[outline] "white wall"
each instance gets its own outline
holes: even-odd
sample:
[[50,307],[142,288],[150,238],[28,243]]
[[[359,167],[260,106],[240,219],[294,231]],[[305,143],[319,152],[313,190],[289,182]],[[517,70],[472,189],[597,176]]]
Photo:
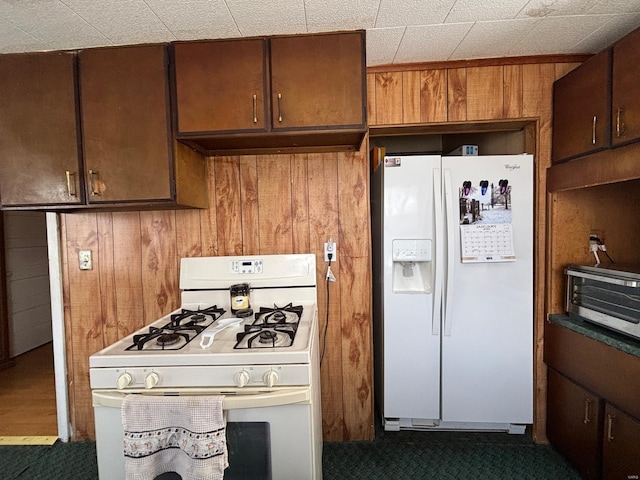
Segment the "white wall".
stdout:
[[48,342],[52,341],[52,335],[46,226],[46,217],[44,212],[3,212],[4,220],[7,288],[10,341],[10,356],[14,357]]

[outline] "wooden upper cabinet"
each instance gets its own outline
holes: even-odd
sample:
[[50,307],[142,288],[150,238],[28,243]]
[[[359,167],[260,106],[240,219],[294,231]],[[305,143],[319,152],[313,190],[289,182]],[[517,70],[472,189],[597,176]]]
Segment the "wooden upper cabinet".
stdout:
[[61,206],[81,204],[84,200],[81,173],[81,158],[79,152],[76,100],[75,54],[66,52],[52,52],[9,55],[0,55],[0,196],[2,207],[36,207],[42,205],[54,205]]
[[640,421],[607,403],[604,416],[603,463],[602,479],[634,479],[640,477]]
[[178,42],[172,45],[175,119],[177,139],[205,154],[242,154],[358,150],[366,131],[366,100],[364,31],[353,32],[235,40],[221,40],[202,42]]
[[583,64],[554,83],[553,110],[553,163],[558,162],[610,147],[611,121],[610,93],[611,77],[611,49],[607,49],[592,57]]
[[163,45],[89,49],[79,52],[79,68],[85,173],[89,203],[149,200],[172,200],[170,133],[168,111],[168,79],[166,49]]
[[351,33],[287,37],[276,37],[270,40],[272,124],[274,129],[326,128],[339,127],[362,127],[366,124],[364,104],[366,105],[365,89],[362,82],[365,71],[363,51],[363,35],[358,32]]
[[640,136],[640,88],[638,84],[638,78],[640,78],[640,30],[636,30],[615,44],[613,48],[612,112],[612,144],[615,146],[638,140]]
[[267,131],[267,103],[266,52],[267,44],[265,39],[244,40],[177,43],[173,44],[173,55],[176,97],[177,129],[178,133],[211,132],[230,132]]

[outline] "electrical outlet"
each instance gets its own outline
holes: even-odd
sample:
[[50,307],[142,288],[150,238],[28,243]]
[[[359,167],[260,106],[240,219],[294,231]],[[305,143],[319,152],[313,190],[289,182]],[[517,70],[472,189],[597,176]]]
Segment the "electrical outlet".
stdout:
[[79,262],[79,270],[92,270],[92,250],[80,250],[78,254]]
[[[326,262],[327,262],[331,261],[332,263],[336,262],[337,258],[336,244],[330,239],[329,241],[324,243],[324,258]],[[331,260],[329,258],[329,254],[331,254],[332,255]]]

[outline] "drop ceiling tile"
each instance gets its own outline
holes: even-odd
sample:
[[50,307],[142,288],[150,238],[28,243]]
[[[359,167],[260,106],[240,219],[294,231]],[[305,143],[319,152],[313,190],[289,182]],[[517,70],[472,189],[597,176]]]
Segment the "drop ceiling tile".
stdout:
[[433,0],[428,2],[416,0],[381,0],[376,22],[375,24],[376,28],[393,27],[409,25],[425,25],[442,23],[454,4],[456,0]]
[[473,25],[473,23],[462,23],[458,24],[446,24],[423,26],[409,26],[406,30],[393,63],[408,63],[438,61],[449,59],[455,49]]
[[486,0],[457,0],[453,7],[447,16],[445,22],[450,23],[469,22],[514,19],[522,9],[530,0],[493,0],[489,2]]
[[550,16],[575,15],[587,14],[591,8],[597,4],[598,0],[556,0],[552,1],[546,0],[530,0],[518,15],[518,18],[542,18]]
[[514,55],[529,55],[554,54],[574,51],[575,46],[594,33],[609,21],[610,17],[596,15],[590,16],[550,17],[544,18],[532,32],[514,47]]
[[603,27],[599,29],[579,43],[574,47],[573,52],[578,53],[595,53],[611,45],[628,33],[636,29],[640,24],[640,14],[636,13],[634,14],[618,15],[614,15],[610,21]]
[[305,12],[303,0],[282,0],[269,2],[249,0],[225,0],[228,6],[232,16],[237,24],[242,36],[252,36],[286,34],[306,32]]
[[640,13],[640,0],[598,0],[596,5],[591,9],[590,14],[612,14],[635,13]]
[[17,28],[36,38],[51,48],[73,48],[79,45],[91,45],[104,44],[106,40],[104,36],[72,11],[63,3],[59,1],[33,0],[32,1],[16,2],[0,1],[0,16]]
[[378,10],[379,0],[363,0],[356,2],[346,2],[343,0],[305,0],[304,2],[306,17],[307,30],[311,32],[319,32],[364,29],[374,27],[376,15]]
[[238,37],[240,33],[230,12],[223,0],[186,0],[179,2],[175,2],[163,0],[146,0],[147,5],[167,28],[172,32],[176,39],[185,40],[208,38],[221,38]]
[[394,27],[390,28],[378,28],[366,30],[366,58],[367,66],[382,65],[392,64],[396,54],[401,40],[405,31],[405,27]]
[[143,42],[150,43],[167,41],[175,39],[166,27],[143,0],[119,0],[115,2],[97,2],[93,0],[64,0],[67,6],[106,37],[114,44],[131,43],[139,43]]
[[0,19],[0,52],[6,53],[17,51],[30,51],[40,49],[46,49],[47,45],[43,42],[5,20]]
[[542,20],[540,19],[516,19],[510,20],[484,22],[479,22],[475,23],[468,33],[462,40],[450,58],[455,59],[485,58],[511,56],[513,47],[524,37],[531,33]]

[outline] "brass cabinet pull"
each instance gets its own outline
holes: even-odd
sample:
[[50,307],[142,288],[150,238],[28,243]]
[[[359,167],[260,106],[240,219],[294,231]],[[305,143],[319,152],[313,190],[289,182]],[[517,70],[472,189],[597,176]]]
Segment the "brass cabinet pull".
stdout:
[[67,169],[65,172],[66,177],[67,191],[69,196],[76,196],[77,192],[76,193],[75,182],[75,172],[71,172]]
[[592,400],[588,398],[585,398],[585,407],[583,423],[586,424],[590,423],[590,406],[592,402]]
[[101,194],[97,191],[96,186],[96,181],[98,177],[98,172],[93,170],[89,170],[89,171],[90,178],[91,196],[95,196]]
[[623,109],[620,106],[617,110],[616,123],[616,133],[617,137],[621,137],[624,134],[625,130],[625,126],[622,120]]
[[278,97],[277,95],[278,101],[278,121],[281,122],[283,121],[281,105],[282,95],[281,93],[278,93]]
[[596,143],[596,132],[597,116],[594,115],[593,117],[592,126],[592,144],[595,145]]
[[616,417],[612,414],[608,414],[607,438],[608,441],[610,442],[614,440],[613,433],[613,421],[614,421]]
[[257,113],[257,96],[255,93],[253,96],[253,123],[257,123],[258,122]]

